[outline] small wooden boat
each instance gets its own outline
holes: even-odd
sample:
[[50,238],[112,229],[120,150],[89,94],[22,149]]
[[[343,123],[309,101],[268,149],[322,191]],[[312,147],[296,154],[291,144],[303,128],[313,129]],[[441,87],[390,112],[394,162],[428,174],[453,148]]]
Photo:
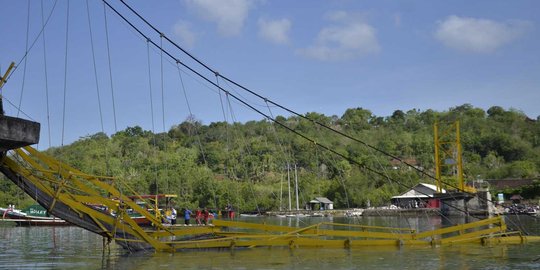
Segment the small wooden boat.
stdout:
[[67,226],[72,224],[64,220],[49,214],[47,210],[40,205],[36,204],[37,205],[32,205],[22,210],[16,209],[11,205],[7,208],[0,208],[0,213],[2,217],[1,221],[8,222],[15,222],[17,226]]

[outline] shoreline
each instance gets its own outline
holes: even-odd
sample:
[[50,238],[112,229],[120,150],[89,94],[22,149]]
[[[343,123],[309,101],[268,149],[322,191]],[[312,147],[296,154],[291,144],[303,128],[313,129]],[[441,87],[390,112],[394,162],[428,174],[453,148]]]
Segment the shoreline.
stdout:
[[[275,211],[269,211],[262,215],[267,216],[295,216],[293,215],[302,216],[308,216],[343,217],[368,216],[403,216],[412,217],[422,215],[436,216],[441,214],[441,209],[437,208],[400,208],[396,209],[380,208],[369,208],[367,209],[357,208],[345,209],[321,210],[320,211],[308,210]],[[474,216],[487,216],[487,211],[479,210],[469,210],[469,215]]]

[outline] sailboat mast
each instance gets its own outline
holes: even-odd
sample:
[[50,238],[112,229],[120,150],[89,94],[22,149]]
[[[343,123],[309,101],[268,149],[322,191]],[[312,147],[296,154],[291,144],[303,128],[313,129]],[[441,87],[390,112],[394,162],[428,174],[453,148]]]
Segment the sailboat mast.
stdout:
[[283,189],[283,174],[281,174],[280,181],[280,194],[279,209],[280,213],[282,210],[282,201],[283,193],[282,195]]
[[288,209],[290,212],[291,208],[291,189],[290,172],[290,165],[291,164],[287,163],[287,169],[288,185],[288,203],[289,201],[288,207],[289,205]]
[[295,189],[296,195],[295,193],[296,197],[296,209],[297,211],[299,210],[299,206],[298,189],[298,182],[297,167],[295,163]]

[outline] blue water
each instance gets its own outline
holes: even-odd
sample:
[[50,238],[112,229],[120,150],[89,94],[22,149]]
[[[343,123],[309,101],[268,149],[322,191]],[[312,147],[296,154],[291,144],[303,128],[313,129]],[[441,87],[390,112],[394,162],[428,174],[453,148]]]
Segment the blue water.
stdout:
[[[1,226],[0,231],[0,269],[7,269],[334,269],[540,269],[540,244],[508,245],[491,246],[471,245],[436,247],[373,247],[349,250],[345,249],[287,248],[260,248],[229,251],[193,251],[172,253],[139,253],[131,254],[114,244],[104,250],[102,237],[76,227],[17,227]],[[442,221],[436,218],[361,217],[357,219],[339,219],[333,221],[377,225],[396,226],[398,225],[422,228],[438,227]],[[517,224],[538,235],[540,223],[537,219],[526,217],[513,217],[507,224]],[[300,226],[322,221],[321,219],[292,219],[266,218],[265,222],[285,225]],[[259,222],[262,220],[251,218],[243,221]]]

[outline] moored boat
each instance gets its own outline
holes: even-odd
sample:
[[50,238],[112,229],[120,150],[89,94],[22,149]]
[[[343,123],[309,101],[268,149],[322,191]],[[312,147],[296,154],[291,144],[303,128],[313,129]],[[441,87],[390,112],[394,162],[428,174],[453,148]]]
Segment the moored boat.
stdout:
[[36,204],[27,207],[21,210],[17,209],[11,205],[7,208],[0,208],[0,214],[3,216],[1,221],[8,222],[15,222],[19,226],[67,226],[71,224],[64,220],[49,214],[47,210],[40,205]]

